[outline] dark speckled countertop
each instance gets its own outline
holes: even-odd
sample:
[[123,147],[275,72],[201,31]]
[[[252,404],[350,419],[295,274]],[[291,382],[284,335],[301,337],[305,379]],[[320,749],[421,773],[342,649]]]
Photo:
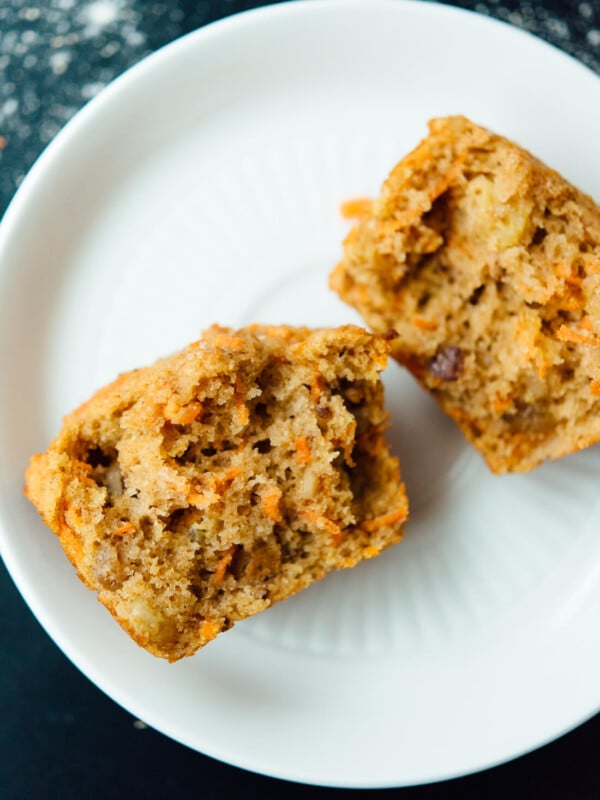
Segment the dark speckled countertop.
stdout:
[[[289,784],[250,774],[194,753],[147,728],[104,696],[71,665],[34,620],[4,570],[0,567],[1,647],[0,671],[0,796],[3,800],[139,798],[143,800],[196,794],[202,798],[243,797],[302,797],[343,793]],[[159,2],[131,0],[0,0],[0,215],[36,157],[70,117],[117,75],[162,45],[213,20],[263,4],[235,0],[166,0]],[[600,717],[596,717],[565,737],[515,761],[480,774],[432,786],[411,789],[361,792],[367,795],[397,794],[407,798],[523,798],[600,799],[599,741]],[[600,73],[600,0],[525,2],[456,2],[456,4],[525,28],[566,51]]]

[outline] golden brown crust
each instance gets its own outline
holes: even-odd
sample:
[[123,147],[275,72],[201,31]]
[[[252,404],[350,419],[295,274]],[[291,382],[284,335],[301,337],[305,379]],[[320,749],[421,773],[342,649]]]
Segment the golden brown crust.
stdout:
[[386,364],[388,343],[354,326],[318,331],[285,327],[255,326],[235,331],[213,325],[196,343],[148,368],[125,373],[65,418],[63,428],[45,453],[33,456],[26,472],[26,493],[57,536],[81,577],[134,640],[154,654],[173,660],[190,655],[235,622],[291,595],[329,572],[371,557],[400,539],[408,506],[396,459],[389,454],[383,432],[387,424],[379,372]]
[[356,307],[373,330],[381,332],[393,327],[399,335],[392,343],[392,355],[413,372],[483,455],[493,472],[525,471],[550,458],[556,458],[600,441],[600,212],[594,201],[517,145],[459,116],[432,120],[429,136],[393,169],[376,201],[358,206],[358,220],[345,241],[343,259],[331,275],[331,285],[345,301]]

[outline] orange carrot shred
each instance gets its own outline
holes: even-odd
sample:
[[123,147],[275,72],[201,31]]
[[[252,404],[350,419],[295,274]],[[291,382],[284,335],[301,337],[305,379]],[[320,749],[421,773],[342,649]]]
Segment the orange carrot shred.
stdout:
[[372,206],[372,199],[364,197],[362,198],[356,198],[345,201],[341,204],[340,209],[342,216],[346,219],[360,218],[366,216],[371,212]]
[[244,395],[241,387],[242,383],[238,375],[235,382],[234,399],[239,420],[242,425],[248,424],[249,420],[249,410],[246,405]]
[[166,419],[173,423],[183,425],[191,424],[201,414],[203,407],[200,402],[194,401],[180,406],[172,397],[167,403],[164,408],[163,414]]
[[125,522],[116,529],[115,533],[118,535],[122,535],[127,534],[132,532],[136,529],[134,524],[130,522]]
[[335,546],[339,545],[343,539],[344,533],[342,529],[336,523],[324,516],[319,514],[312,509],[306,509],[303,515],[309,522],[324,530],[330,534],[332,544]]
[[270,519],[275,522],[280,522],[282,518],[279,503],[282,496],[281,490],[275,487],[274,487],[262,496],[261,504],[264,514]]
[[201,636],[203,639],[210,640],[214,639],[220,631],[220,627],[219,623],[215,620],[211,619],[205,619],[202,624],[200,631]]
[[505,412],[511,405],[511,400],[508,396],[500,394],[496,394],[491,404],[494,412],[499,413]]
[[414,316],[412,319],[413,326],[421,330],[426,331],[431,331],[436,330],[439,326],[438,322],[431,320],[418,316]]
[[233,336],[225,334],[218,334],[213,339],[213,343],[217,346],[238,352],[244,349],[246,342],[242,337]]
[[224,554],[220,560],[217,569],[214,574],[217,584],[222,583],[223,579],[237,549],[237,545],[232,545]]
[[363,522],[361,526],[367,532],[373,532],[385,526],[402,521],[407,517],[407,509],[403,507],[388,513]]
[[590,391],[593,397],[600,397],[600,379],[596,379],[591,381],[590,386]]
[[565,325],[561,325],[556,334],[556,336],[559,341],[584,344],[600,344],[600,341],[596,335],[587,331],[576,330]]
[[296,440],[294,444],[296,452],[296,457],[297,461],[301,464],[306,464],[310,463],[312,457],[310,447],[306,437],[301,437]]

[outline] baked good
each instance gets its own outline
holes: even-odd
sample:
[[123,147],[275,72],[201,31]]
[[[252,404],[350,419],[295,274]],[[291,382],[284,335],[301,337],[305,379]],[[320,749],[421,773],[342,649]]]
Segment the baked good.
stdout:
[[331,275],[331,285],[345,301],[356,308],[374,331],[396,330],[398,336],[392,343],[392,354],[430,391],[484,457],[493,473],[528,471],[543,462],[578,450],[600,440],[600,212],[595,202],[521,147],[459,116],[432,120],[429,135],[393,169],[383,186],[381,196],[372,202],[354,204],[359,218],[345,241],[343,259]]
[[78,573],[135,641],[152,653],[172,661],[191,654],[235,623],[289,596],[333,570],[352,566],[400,540],[408,506],[397,459],[390,454],[383,434],[387,421],[379,373],[386,364],[389,346],[384,337],[374,336],[355,326],[318,330],[252,326],[236,331],[214,326],[184,350],[149,367],[123,374],[64,419],[63,427],[46,452],[32,457],[26,473],[26,492],[48,526],[56,533]]

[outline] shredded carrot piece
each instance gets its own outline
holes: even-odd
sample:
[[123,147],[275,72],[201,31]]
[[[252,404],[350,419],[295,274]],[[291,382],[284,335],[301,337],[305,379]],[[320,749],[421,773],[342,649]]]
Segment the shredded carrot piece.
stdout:
[[361,284],[354,288],[358,296],[359,300],[363,303],[370,301],[370,289]]
[[596,379],[591,381],[590,386],[590,391],[593,397],[600,397],[600,379]]
[[241,337],[232,336],[227,334],[218,334],[212,340],[212,342],[215,346],[235,351],[236,352],[243,350],[246,345],[245,340]]
[[242,475],[242,468],[231,466],[223,473],[214,477],[213,487],[215,492],[219,494],[223,494],[234,479]]
[[242,469],[238,467],[231,466],[227,470],[224,476],[223,480],[230,482],[234,479],[242,474]]
[[559,341],[584,344],[600,344],[597,336],[589,331],[578,331],[563,324],[558,330],[556,336]]
[[362,198],[356,198],[345,201],[341,204],[340,209],[342,216],[346,219],[360,218],[369,215],[372,209],[373,201],[369,198],[364,197]]
[[378,555],[381,551],[376,547],[371,545],[363,548],[363,554],[364,558],[369,559],[374,557]]
[[563,279],[568,279],[572,278],[572,273],[570,265],[563,263],[556,263],[553,268],[555,274],[559,277]]
[[4,136],[0,135],[0,151],[4,149],[7,145],[7,140]]
[[220,631],[221,627],[217,621],[212,619],[205,619],[202,624],[200,631],[200,634],[203,639],[210,640],[214,639]]
[[582,276],[573,273],[573,267],[568,264],[560,263],[554,266],[554,272],[556,276],[560,278],[572,289],[576,289],[580,287],[582,279]]
[[184,405],[179,405],[174,398],[170,398],[164,408],[163,413],[164,417],[171,422],[182,425],[190,424],[201,414],[203,407],[200,402],[194,401]]
[[373,357],[373,362],[377,370],[382,370],[386,368],[388,361],[388,351],[384,351],[381,353],[376,353]]
[[280,522],[282,518],[279,503],[282,496],[282,491],[274,486],[262,496],[261,504],[264,514],[270,519],[275,522]]
[[433,320],[429,320],[419,316],[414,316],[412,319],[412,325],[417,328],[424,331],[431,331],[436,330],[439,326],[438,322]]
[[403,507],[383,515],[381,515],[370,520],[366,520],[360,525],[364,530],[370,533],[375,531],[385,526],[390,525],[396,522],[400,522],[406,519],[407,515],[407,511],[405,507]]
[[312,457],[310,447],[306,437],[301,437],[295,440],[294,444],[296,452],[296,457],[297,461],[301,464],[307,464],[311,462]]
[[232,481],[243,473],[242,469],[235,467],[229,467],[225,472],[205,478],[200,486],[196,486],[189,484],[187,488],[186,498],[189,503],[200,509],[209,507],[219,501],[219,495],[224,494]]
[[539,377],[543,379],[546,375],[550,369],[550,365],[546,362],[544,361],[539,365],[538,370]]
[[497,394],[492,402],[492,407],[493,411],[497,413],[501,413],[505,411],[510,407],[511,403],[510,398],[504,395]]
[[340,527],[336,523],[324,516],[319,514],[312,509],[306,509],[303,516],[311,523],[330,534],[332,543],[335,547],[340,544],[344,537],[344,533]]
[[235,382],[234,399],[239,420],[242,425],[248,424],[249,420],[249,410],[245,403],[244,395],[241,388],[241,381],[238,375]]
[[217,569],[214,574],[215,579],[218,584],[222,583],[223,579],[237,549],[237,545],[232,545],[224,554],[220,560]]
[[125,522],[116,529],[115,533],[118,535],[124,535],[132,532],[136,530],[135,525],[130,522]]
[[594,332],[594,326],[592,321],[590,317],[586,315],[579,323],[579,327],[587,331]]

